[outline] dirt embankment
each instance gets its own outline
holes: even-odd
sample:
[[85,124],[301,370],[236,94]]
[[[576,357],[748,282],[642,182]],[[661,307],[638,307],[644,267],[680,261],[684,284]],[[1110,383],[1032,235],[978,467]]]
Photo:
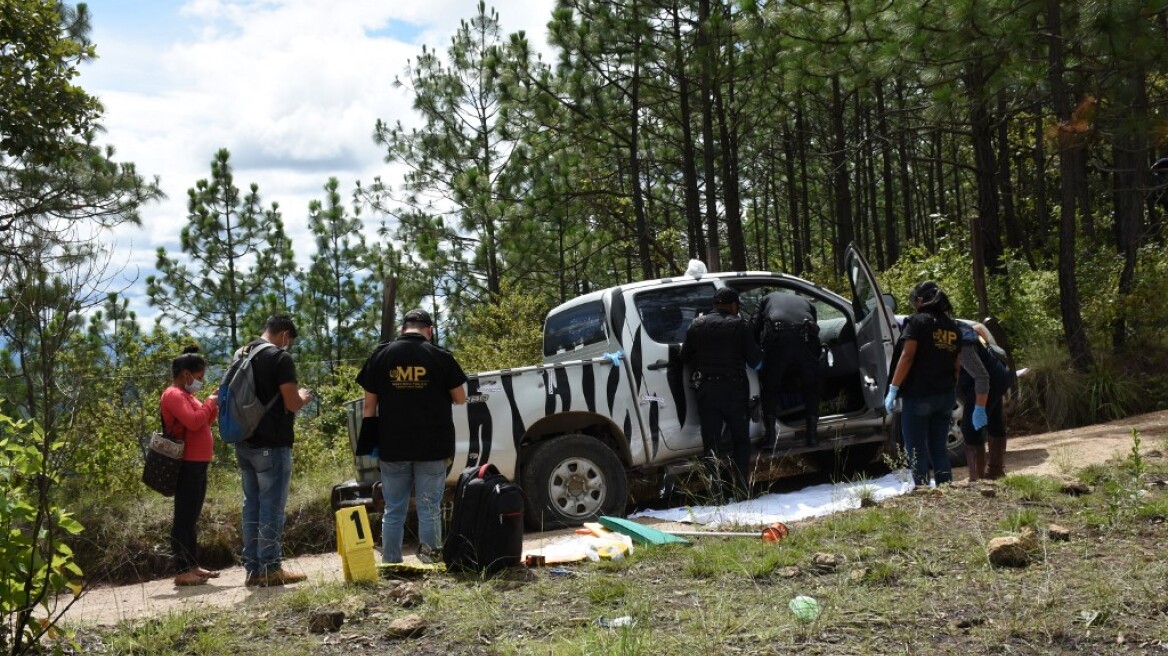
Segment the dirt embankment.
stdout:
[[[1067,430],[1010,438],[1006,460],[1007,472],[1054,476],[1066,476],[1083,467],[1130,453],[1133,446],[1133,429],[1140,433],[1142,453],[1165,449],[1168,438],[1168,410],[1103,424]],[[66,614],[66,621],[72,623],[111,625],[123,620],[155,615],[178,609],[194,609],[207,606],[232,607],[287,592],[285,588],[248,588],[244,586],[244,573],[240,566],[224,570],[221,577],[204,586],[176,588],[170,578],[132,585],[89,590],[76,601]],[[289,559],[285,565],[289,570],[305,572],[311,581],[322,582],[343,580],[341,561],[335,553]],[[964,466],[953,471],[957,480],[965,480],[965,470]],[[533,534],[527,538],[530,543],[548,539],[542,534]],[[64,598],[61,603],[69,603],[73,598]]]

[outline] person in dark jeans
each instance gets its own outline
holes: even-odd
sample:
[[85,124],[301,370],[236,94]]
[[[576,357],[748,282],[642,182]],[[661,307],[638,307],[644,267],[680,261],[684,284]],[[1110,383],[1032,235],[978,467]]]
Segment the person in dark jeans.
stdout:
[[909,299],[916,312],[905,320],[902,351],[885,398],[885,408],[891,415],[898,397],[902,400],[902,429],[916,485],[928,485],[930,463],[937,485],[952,482],[952,474],[947,445],[947,436],[956,399],[956,385],[960,367],[960,329],[950,315],[952,307],[947,296],[934,281],[926,281],[915,287]]
[[194,395],[202,388],[205,376],[206,360],[197,354],[198,347],[186,347],[183,354],[171,361],[172,381],[160,397],[160,412],[165,430],[171,435],[184,441],[183,460],[179,470],[170,538],[174,564],[178,573],[174,581],[176,586],[200,585],[219,576],[218,572],[199,567],[197,559],[197,526],[206,495],[208,467],[213,455],[213,439],[210,426],[218,416],[217,395],[213,393],[202,403]]
[[[691,368],[691,374],[697,385],[697,400],[704,454],[714,483],[715,493],[723,497],[749,498],[750,441],[749,436],[749,385],[745,367],[758,367],[762,355],[752,335],[749,324],[739,316],[739,294],[734,288],[722,287],[713,296],[714,312],[694,318],[687,332],[680,354],[681,360]],[[724,430],[730,432],[732,457],[731,478],[732,490],[723,489],[720,472],[721,448],[719,443]]]
[[819,361],[821,347],[815,307],[804,297],[789,292],[773,292],[762,299],[752,320],[755,338],[761,346],[764,356],[760,379],[766,445],[773,449],[777,440],[776,421],[781,408],[781,397],[785,380],[792,375],[797,381],[804,404],[805,420],[804,440],[807,446],[816,446],[822,379]]
[[277,315],[268,319],[261,337],[242,347],[246,353],[262,343],[270,343],[277,348],[263,348],[252,361],[257,400],[266,405],[271,404],[251,437],[234,445],[243,489],[242,528],[243,562],[246,573],[246,586],[282,585],[302,581],[307,577],[302,573],[285,570],[282,564],[282,537],[285,521],[285,509],[291,479],[295,413],[312,399],[311,392],[298,386],[295,364],[287,351],[297,336],[296,327],[290,317]]

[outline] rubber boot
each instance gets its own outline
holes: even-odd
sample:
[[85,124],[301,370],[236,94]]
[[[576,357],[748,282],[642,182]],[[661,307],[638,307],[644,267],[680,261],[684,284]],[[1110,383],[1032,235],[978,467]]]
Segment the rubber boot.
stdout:
[[985,453],[984,443],[983,445],[967,445],[965,448],[966,463],[968,468],[968,480],[970,483],[975,482],[984,477]]
[[1004,456],[1006,448],[1006,437],[992,437],[988,437],[989,449],[988,466],[986,472],[986,478],[991,479],[1000,479],[1005,475],[1004,466]]
[[773,452],[778,451],[776,423],[776,417],[773,415],[764,415],[763,419],[764,429],[764,436],[763,449]]

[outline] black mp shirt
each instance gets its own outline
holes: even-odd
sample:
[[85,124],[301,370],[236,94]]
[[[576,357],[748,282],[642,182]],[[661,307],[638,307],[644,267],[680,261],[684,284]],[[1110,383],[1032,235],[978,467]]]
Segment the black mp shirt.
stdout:
[[901,387],[901,396],[917,397],[948,392],[955,388],[957,379],[955,365],[961,348],[960,331],[955,321],[945,315],[919,311],[906,320],[903,333],[905,339],[916,339],[917,347],[911,368]]
[[420,333],[406,333],[389,343],[381,346],[368,358],[356,380],[365,391],[377,395],[380,432],[380,459],[390,462],[442,461],[453,456],[455,448],[450,390],[462,385],[468,380],[462,369],[450,352],[431,343]]

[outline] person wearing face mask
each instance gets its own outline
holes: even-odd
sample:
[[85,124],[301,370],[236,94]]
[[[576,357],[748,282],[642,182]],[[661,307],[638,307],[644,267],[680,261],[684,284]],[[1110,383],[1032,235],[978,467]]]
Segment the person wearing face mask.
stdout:
[[211,578],[217,578],[220,573],[199,567],[197,560],[197,523],[205,500],[208,470],[213,451],[212,424],[218,416],[217,397],[214,392],[204,401],[200,402],[195,395],[203,386],[207,362],[199,355],[197,346],[189,346],[171,364],[172,380],[160,398],[160,410],[165,429],[173,436],[184,440],[185,446],[174,501],[173,523],[170,537],[174,563],[178,573],[174,581],[177,586],[201,585]]
[[[302,581],[307,577],[302,573],[286,571],[282,565],[282,537],[285,521],[285,509],[290,485],[295,413],[312,399],[311,391],[298,386],[296,368],[291,355],[287,351],[298,335],[294,322],[287,316],[278,315],[268,318],[261,336],[243,347],[246,353],[260,346],[265,346],[253,357],[252,366],[257,400],[269,408],[249,439],[234,444],[242,481],[243,493],[242,523],[243,561],[246,572],[246,586],[282,585]],[[267,343],[277,348],[266,348]]]

